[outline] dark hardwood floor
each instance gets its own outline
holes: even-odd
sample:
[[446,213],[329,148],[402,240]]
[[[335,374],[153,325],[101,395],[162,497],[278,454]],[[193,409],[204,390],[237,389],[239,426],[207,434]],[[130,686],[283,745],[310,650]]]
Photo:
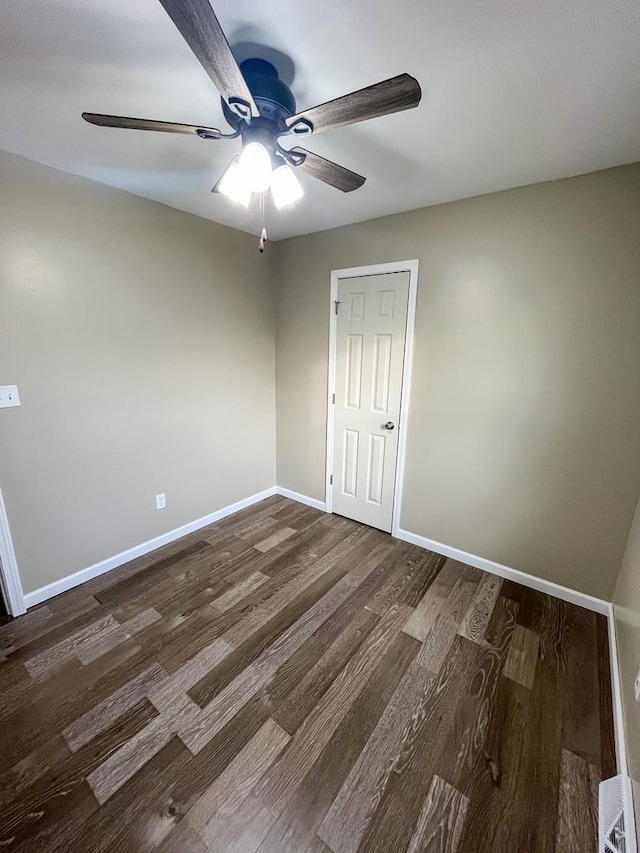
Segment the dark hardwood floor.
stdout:
[[606,621],[603,617],[402,542],[359,524],[275,497],[47,602],[0,629],[0,776],[0,849],[15,851],[161,851],[165,853],[353,853],[357,851],[465,853],[588,853],[597,849],[597,784],[615,772]]

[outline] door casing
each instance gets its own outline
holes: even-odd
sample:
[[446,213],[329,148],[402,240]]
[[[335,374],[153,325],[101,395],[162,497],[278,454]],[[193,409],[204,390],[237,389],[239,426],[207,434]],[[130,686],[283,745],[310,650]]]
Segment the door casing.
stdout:
[[1,490],[0,488],[0,577],[6,605],[10,614],[15,617],[24,614],[26,610],[25,600],[10,532],[9,525]]
[[398,448],[394,481],[394,497],[391,535],[396,537],[400,526],[400,518],[406,447],[407,421],[411,380],[416,304],[417,296],[419,261],[415,260],[401,261],[335,270],[331,272],[330,302],[329,309],[329,353],[327,399],[327,412],[325,502],[326,512],[332,512],[332,474],[334,442],[334,419],[333,397],[336,386],[336,366],[337,316],[335,307],[338,296],[338,284],[341,279],[378,275],[387,273],[408,272],[410,276],[401,392],[400,413],[398,429]]

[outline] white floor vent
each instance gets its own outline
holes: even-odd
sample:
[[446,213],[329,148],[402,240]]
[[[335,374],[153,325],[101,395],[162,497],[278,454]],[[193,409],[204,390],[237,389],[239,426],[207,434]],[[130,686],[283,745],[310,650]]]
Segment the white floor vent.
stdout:
[[599,787],[599,853],[638,853],[636,839],[631,780],[628,776],[620,775],[602,782]]

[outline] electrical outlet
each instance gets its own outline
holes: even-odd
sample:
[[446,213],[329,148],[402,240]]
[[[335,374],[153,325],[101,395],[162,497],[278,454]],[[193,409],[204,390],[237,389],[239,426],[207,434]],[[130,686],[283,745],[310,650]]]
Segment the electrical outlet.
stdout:
[[21,405],[17,386],[15,385],[10,385],[6,386],[0,386],[0,408],[11,407],[17,407]]
[[166,498],[164,493],[156,495],[156,508],[159,510],[166,508]]
[[640,701],[640,670],[639,670],[634,683],[634,692],[636,701]]

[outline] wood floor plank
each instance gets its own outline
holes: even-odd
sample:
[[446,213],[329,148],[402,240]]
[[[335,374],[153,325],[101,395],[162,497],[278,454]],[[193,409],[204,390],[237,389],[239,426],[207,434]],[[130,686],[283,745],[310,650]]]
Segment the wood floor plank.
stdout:
[[236,813],[228,819],[224,828],[219,833],[208,848],[208,853],[255,853],[268,833],[275,819],[273,814],[253,793],[242,803]]
[[155,849],[156,853],[207,853],[207,847],[195,830],[191,829],[187,821],[183,819],[178,823]]
[[441,614],[437,617],[423,643],[417,658],[417,664],[433,674],[439,673],[453,645],[457,632],[458,626],[456,622],[445,614]]
[[186,820],[207,845],[211,845],[218,836],[225,830],[229,820],[247,798],[252,790],[289,741],[289,735],[272,720],[267,720],[254,737],[235,758],[189,811]]
[[231,645],[238,647],[255,633],[259,629],[292,603],[306,588],[310,586],[323,575],[335,568],[340,555],[331,550],[327,555],[319,559],[309,571],[293,578],[272,596],[265,601],[263,605],[248,613],[246,617],[231,627],[225,634],[225,638]]
[[599,686],[596,614],[587,610],[563,603],[572,613],[565,618],[565,627],[562,638],[565,666],[560,683],[562,698],[563,744],[565,749],[581,757],[589,764],[598,767],[600,763],[600,704],[593,701],[593,697],[598,695]]
[[238,584],[212,601],[211,605],[221,612],[225,612],[227,610],[247,595],[269,580],[268,576],[256,571],[250,575]]
[[226,657],[223,663],[207,672],[189,691],[189,696],[203,708],[235,678],[263,653],[268,646],[332,588],[345,574],[343,570],[336,567],[320,576],[315,582],[303,589],[299,595],[285,607],[276,612],[270,619],[255,630],[243,643],[232,649],[232,653]]
[[171,793],[173,807],[181,814],[186,814],[233,760],[237,754],[243,750],[269,718],[268,708],[264,704],[262,693],[258,693],[229,722],[199,753],[191,758],[189,764],[189,774],[181,777],[177,777]]
[[[350,593],[356,584],[356,576],[347,575],[290,627],[267,649],[208,704],[194,722],[180,729],[180,737],[192,752],[196,753],[207,743],[252,696],[266,684],[276,671],[317,629]],[[363,568],[364,573],[375,569],[375,562]]]
[[75,654],[84,666],[105,654],[112,649],[130,639],[132,635],[111,616],[109,622],[102,631],[96,632],[91,636],[86,638],[82,643],[78,644],[75,650]]
[[243,540],[255,541],[259,541],[265,538],[273,532],[278,527],[279,523],[272,516],[268,515],[252,520],[248,520],[237,525],[233,525],[229,529],[235,536]]
[[406,620],[408,607],[401,605],[389,609],[356,654],[342,671],[296,733],[282,757],[267,774],[256,790],[260,800],[277,816],[308,772],[367,682],[380,658],[386,653]]
[[[513,843],[516,849],[530,849],[553,853],[556,838],[557,806],[559,798],[562,746],[562,722],[560,682],[559,670],[547,659],[541,659],[538,664],[535,687],[529,704],[516,789],[513,796],[520,807],[512,813]],[[555,713],[549,714],[549,708],[555,708]],[[544,821],[539,818],[540,814],[546,815]]]
[[311,841],[308,847],[304,848],[303,853],[332,853],[329,847],[325,844],[317,837]]
[[139,659],[140,647],[132,640],[120,645],[108,654],[85,666],[75,659],[55,673],[55,677],[32,685],[32,690],[20,697],[0,727],[0,752],[6,765],[10,765],[33,749],[61,731],[69,722],[84,713],[116,689],[122,682],[119,678],[124,671],[128,674],[127,681],[150,664]]
[[502,675],[499,680],[496,697],[490,712],[489,728],[484,752],[478,755],[466,792],[469,799],[469,804],[458,853],[494,853],[498,851],[515,849],[519,824],[517,794],[528,707],[532,692]]
[[201,564],[206,565],[213,555],[215,549],[208,543],[201,540],[162,560],[151,564],[146,568],[100,591],[95,593],[95,597],[104,605],[114,608],[132,599],[144,594],[150,594],[158,582],[159,575],[169,570],[183,572],[186,568]]
[[476,642],[482,642],[502,584],[502,579],[492,575],[486,575],[480,582],[468,609],[460,625],[459,633],[463,636]]
[[[478,583],[462,577],[457,581],[448,597],[444,602],[442,614],[454,622],[460,627],[472,604],[478,588]],[[478,641],[481,641],[482,625],[479,625],[479,632]]]
[[278,711],[291,692],[295,690],[300,682],[315,665],[325,651],[325,647],[312,635],[301,645],[299,649],[280,666],[262,690],[263,703],[273,718],[280,723]]
[[[4,809],[0,823],[0,839],[14,838],[28,849],[48,849],[58,834],[57,824],[62,820],[68,820],[70,810],[83,820],[98,807],[86,781],[87,777],[106,760],[111,753],[122,745],[129,743],[148,723],[155,712],[148,703],[139,702],[126,716],[118,720],[110,729],[103,732],[92,743],[73,754],[57,750],[58,760],[47,762],[46,771],[25,788],[17,791],[14,801]],[[42,759],[42,751],[38,749],[37,756]]]
[[511,580],[505,579],[502,584],[501,591],[502,596],[513,600],[519,604],[522,602],[522,598],[525,588],[521,585]]
[[71,850],[89,853],[105,853],[113,851],[135,851],[139,853],[150,853],[157,848],[170,833],[182,816],[172,807],[171,794],[177,776],[188,772],[190,754],[175,737],[143,767],[140,773],[124,786],[100,808],[95,810],[84,824],[68,832],[64,844],[60,844],[55,853]]
[[257,550],[263,553],[268,551],[293,535],[297,532],[294,528],[285,527],[257,543],[254,546]]
[[274,717],[289,734],[293,734],[313,709],[340,672],[358,650],[379,621],[378,615],[362,609],[355,615],[350,624],[326,649],[318,660],[274,712]]
[[27,755],[11,767],[4,768],[0,776],[0,808],[4,814],[10,804],[25,796],[25,792],[30,789],[55,766],[62,764],[68,759],[69,749],[63,738],[59,736],[55,736],[42,744],[37,746]]
[[[455,603],[455,607],[459,610],[459,595],[462,587],[456,585],[460,583],[464,583],[463,591],[473,592],[466,584],[464,576],[464,567],[458,562],[451,560],[446,560],[442,568],[410,616],[403,630],[410,635],[421,641],[425,639],[439,615],[447,612],[448,607]],[[449,597],[453,594],[453,600]]]
[[401,592],[398,600],[412,607],[416,607],[439,574],[446,561],[446,557],[429,551],[425,552],[421,549],[417,549],[418,555],[414,558],[416,565],[412,576],[409,582]]
[[[104,803],[140,770],[171,741],[175,734],[175,727],[168,724],[163,714],[161,714],[156,716],[132,738],[131,738],[87,776],[87,781],[100,805]],[[186,713],[196,713],[194,708],[187,708]]]
[[128,639],[130,635],[124,629],[110,614],[97,620],[48,649],[25,661],[25,667],[34,680],[41,680],[48,677],[75,656],[84,664],[88,663]]
[[504,670],[504,675],[530,689],[534,687],[535,674],[538,658],[540,635],[517,624],[514,631]]
[[327,646],[331,645],[352,623],[353,619],[365,608],[369,610],[367,603],[383,581],[385,577],[385,568],[383,562],[368,575],[364,581],[358,585],[354,591],[336,611],[318,630],[315,635],[319,642]]
[[495,704],[499,681],[509,649],[516,622],[518,607],[517,603],[510,599],[499,597],[495,607],[494,626],[491,638],[492,642],[483,647],[479,654],[467,688],[455,711],[452,725],[447,736],[443,750],[435,766],[437,774],[462,793],[466,793],[472,781],[475,765],[486,748],[492,709]]
[[152,853],[345,853],[415,853],[419,851],[563,853],[594,849],[597,781],[616,772],[607,624],[601,616],[408,544],[354,522],[275,496],[57,596],[0,628],[0,849],[30,853]]
[[568,750],[562,750],[562,756],[556,842],[554,853],[597,853],[598,845],[598,786],[601,780],[596,768]]
[[63,730],[62,734],[71,751],[75,752],[102,732],[109,728],[112,724],[145,698],[148,687],[166,677],[165,671],[159,666],[154,664],[81,716]]
[[[389,606],[397,602],[401,602],[412,582],[416,573],[421,575],[424,583],[424,575],[429,573],[421,571],[425,566],[424,553],[414,546],[404,543],[401,547],[395,549],[385,561],[384,566],[386,579],[367,605],[371,610],[379,615],[383,614]],[[433,576],[438,575],[437,563],[432,566]]]
[[292,527],[299,530],[320,520],[324,517],[324,512],[317,509],[298,502],[289,501],[276,511],[272,513],[272,517],[280,524],[280,527]]
[[469,803],[469,799],[436,775],[434,776],[406,853],[457,853]]
[[215,665],[233,650],[223,639],[218,639],[202,651],[173,675],[150,679],[144,684],[144,694],[158,711],[158,715],[145,727],[87,776],[87,780],[98,801],[102,804],[164,747],[174,735],[194,725],[200,714],[200,709],[185,693],[198,680],[203,670]]
[[259,849],[259,853],[299,853],[311,837],[316,837],[315,845],[321,843],[316,834],[335,797],[354,764],[417,652],[417,641],[401,632],[382,658],[361,692],[338,726],[307,775],[272,826]]
[[419,722],[426,712],[425,705],[430,699],[430,691],[436,676],[426,671],[417,660],[409,668],[388,704],[385,711],[337,796],[322,825],[319,835],[336,853],[350,853],[356,851],[370,821],[381,799],[396,759]]
[[152,606],[143,610],[134,616],[124,621],[123,628],[131,634],[134,635],[139,633],[162,618],[161,614]]
[[25,614],[17,619],[13,619],[5,625],[0,627],[0,637],[5,638],[10,641],[12,647],[16,650],[28,645],[34,650],[34,644],[40,641],[40,648],[53,644],[51,632],[55,630],[59,633],[66,631],[70,633],[66,627],[75,622],[78,618],[82,618],[100,608],[100,603],[83,588],[73,599],[61,601],[52,598],[48,603],[31,609]]
[[386,851],[393,853],[405,851],[409,843],[432,779],[437,761],[449,736],[457,708],[477,667],[478,657],[483,650],[476,643],[457,635],[450,653],[441,671],[429,688],[429,694],[424,704],[425,711],[411,732],[405,737],[400,754],[396,756],[393,768],[379,804],[360,842],[359,851]]
[[20,618],[0,626],[0,638],[9,640],[14,648],[18,648],[36,637],[43,632],[46,632],[50,624],[54,619],[54,614],[49,606],[45,604],[30,610]]
[[[399,755],[411,753],[414,732],[419,731],[430,711],[432,685],[436,683],[436,674],[424,681],[426,673],[418,656],[414,669],[409,671],[389,706],[327,817],[319,836],[339,853],[356,850],[383,795],[392,772],[398,768],[395,762]],[[516,615],[511,602],[501,599],[503,609],[510,613],[510,619],[503,620],[511,627],[499,634],[501,645],[487,648],[480,654],[470,674],[468,690],[455,709],[453,723],[441,748],[442,759],[432,765],[452,783],[464,786],[477,753],[482,747],[486,733],[486,722],[483,710],[492,698],[507,650]]]

